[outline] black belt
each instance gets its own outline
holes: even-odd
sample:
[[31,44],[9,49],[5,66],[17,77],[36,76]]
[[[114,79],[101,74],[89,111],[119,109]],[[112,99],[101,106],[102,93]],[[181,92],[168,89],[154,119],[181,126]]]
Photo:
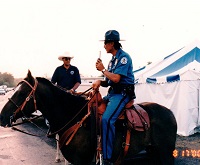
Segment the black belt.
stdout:
[[111,86],[108,91],[108,93],[112,93],[111,92],[115,94],[126,94],[130,96],[130,97],[134,99],[136,98],[135,93],[135,88],[134,84],[130,84],[124,85],[125,84],[121,84],[119,85]]

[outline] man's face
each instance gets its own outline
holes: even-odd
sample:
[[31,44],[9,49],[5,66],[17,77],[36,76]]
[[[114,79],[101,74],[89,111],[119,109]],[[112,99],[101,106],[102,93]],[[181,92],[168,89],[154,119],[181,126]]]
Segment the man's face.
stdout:
[[66,57],[62,58],[62,59],[64,63],[64,65],[68,66],[69,65],[70,65],[71,58],[69,57]]
[[104,47],[107,52],[108,53],[112,53],[114,49],[114,42],[106,42],[105,40],[104,45]]

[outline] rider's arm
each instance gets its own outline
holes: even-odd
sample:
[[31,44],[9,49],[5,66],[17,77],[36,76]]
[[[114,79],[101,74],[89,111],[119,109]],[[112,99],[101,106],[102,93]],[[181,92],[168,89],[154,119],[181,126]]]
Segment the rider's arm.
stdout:
[[73,93],[80,85],[80,83],[78,81],[71,90],[73,90]]
[[105,76],[110,80],[115,83],[118,83],[120,81],[121,77],[119,74],[115,74],[110,72],[106,70],[103,72],[104,76]]

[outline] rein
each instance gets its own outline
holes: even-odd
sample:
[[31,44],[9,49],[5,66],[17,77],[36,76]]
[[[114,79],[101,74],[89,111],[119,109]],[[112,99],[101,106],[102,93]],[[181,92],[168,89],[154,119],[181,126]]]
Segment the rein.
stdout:
[[[98,98],[98,97],[96,93],[100,91],[96,90],[95,90],[94,94],[90,97],[90,99],[86,104],[81,110],[87,105],[88,105],[88,113],[81,119],[82,120],[78,122],[66,130],[62,135],[59,141],[59,145],[60,149],[62,148],[64,144],[67,145],[69,144],[75,135],[78,130],[82,125],[85,120],[91,115],[91,111],[90,109],[91,107],[89,105],[89,101],[90,103],[92,99],[96,94],[96,99],[95,104],[96,102],[96,108],[98,104],[97,102]],[[96,114],[94,114],[97,115],[97,109],[96,111]],[[97,126],[97,121],[96,123],[96,128]],[[97,116],[96,116],[96,120],[97,118]],[[67,143],[66,141],[67,139]]]
[[92,87],[90,87],[90,88],[80,94],[79,96],[81,96],[92,89]]
[[[56,85],[52,83],[53,85],[62,90],[66,92],[69,92],[70,94],[69,90],[68,90],[65,88],[58,85]],[[90,88],[86,90],[77,96],[81,96],[92,89],[92,87],[90,87]]]
[[12,129],[26,134],[33,136],[37,136],[38,137],[43,135],[32,134],[34,133],[29,133],[20,129],[15,127],[17,125],[23,124],[27,122],[29,122],[33,124],[43,132],[45,132],[43,130],[34,123],[31,121],[34,119],[36,119],[42,116],[43,115],[37,116],[32,119],[30,119],[26,118],[26,121],[20,122],[22,123],[12,124]]

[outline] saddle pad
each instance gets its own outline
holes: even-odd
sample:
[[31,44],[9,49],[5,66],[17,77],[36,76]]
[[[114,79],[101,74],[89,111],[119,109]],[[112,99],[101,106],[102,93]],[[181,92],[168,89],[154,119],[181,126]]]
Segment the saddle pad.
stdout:
[[128,121],[128,126],[131,130],[132,129],[139,131],[144,131],[148,130],[149,126],[150,128],[150,123],[148,114],[143,108],[136,104],[134,104],[134,107],[136,108],[126,109],[126,114]]

